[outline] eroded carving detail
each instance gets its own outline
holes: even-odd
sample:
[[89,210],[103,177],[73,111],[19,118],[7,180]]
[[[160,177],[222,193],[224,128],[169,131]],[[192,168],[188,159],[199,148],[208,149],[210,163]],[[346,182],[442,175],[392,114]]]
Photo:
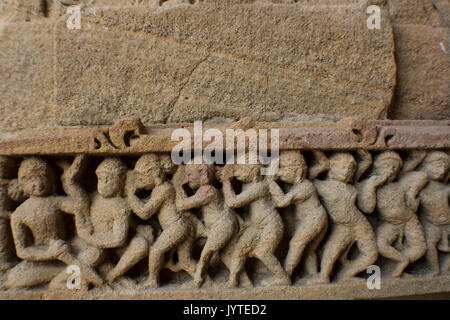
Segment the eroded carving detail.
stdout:
[[[370,265],[379,264],[385,277],[394,278],[449,275],[449,249],[450,217],[448,200],[449,154],[444,150],[385,150],[371,151],[354,148],[346,151],[306,150],[284,150],[279,154],[280,168],[275,176],[261,176],[260,165],[248,164],[228,164],[224,166],[197,163],[194,159],[187,165],[175,166],[167,153],[146,153],[110,156],[109,151],[91,156],[84,154],[59,157],[0,156],[0,270],[5,276],[2,286],[8,288],[39,288],[67,289],[67,266],[75,265],[81,268],[82,288],[100,287],[105,290],[127,287],[136,290],[149,290],[172,283],[177,287],[233,287],[309,285],[346,282],[364,282],[363,274]],[[117,147],[130,149],[130,140],[143,138],[146,131],[138,121],[123,121],[106,131]]]

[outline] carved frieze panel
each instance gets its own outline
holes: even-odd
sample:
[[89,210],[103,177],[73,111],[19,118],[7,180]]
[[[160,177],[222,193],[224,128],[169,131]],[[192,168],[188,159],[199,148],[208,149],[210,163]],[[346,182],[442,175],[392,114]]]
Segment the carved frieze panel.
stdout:
[[[329,288],[358,288],[360,297],[371,296],[359,290],[367,287],[368,269],[379,268],[384,283],[398,295],[408,294],[406,283],[438,285],[431,292],[450,292],[449,271],[449,245],[450,217],[448,197],[450,131],[448,121],[368,121],[348,119],[335,123],[254,123],[247,118],[233,124],[204,127],[199,134],[199,123],[182,125],[183,132],[193,133],[187,145],[192,152],[187,162],[178,165],[171,153],[181,142],[173,137],[179,126],[163,125],[143,126],[139,120],[123,120],[110,127],[71,127],[36,129],[0,136],[0,248],[1,294],[7,295],[19,289],[25,294],[58,290],[70,292],[75,288],[86,294],[114,295],[129,290],[148,296],[165,287],[175,291],[189,289],[195,294],[211,289],[219,298],[222,291],[233,287],[238,297],[240,290],[276,290],[283,287],[294,295]],[[230,163],[227,151],[237,149],[240,145],[229,141],[227,129],[247,134],[245,163]],[[213,140],[205,138],[205,132],[213,129],[216,137],[223,133],[223,148],[215,146],[215,160],[219,149],[223,149],[224,162],[206,162],[200,157]],[[271,154],[271,161],[264,164],[249,162],[252,139],[249,131],[255,132],[258,146],[266,145]],[[262,174],[262,167],[272,165],[275,160],[279,168],[272,174]],[[372,296],[391,296],[387,291]],[[334,298],[332,289],[325,297]]]

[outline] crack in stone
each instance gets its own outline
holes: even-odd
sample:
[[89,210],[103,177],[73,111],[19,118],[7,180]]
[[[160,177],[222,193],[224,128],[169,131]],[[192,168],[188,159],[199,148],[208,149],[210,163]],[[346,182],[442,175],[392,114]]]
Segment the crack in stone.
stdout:
[[168,105],[167,107],[169,111],[168,111],[167,115],[164,119],[164,123],[167,123],[175,110],[175,107],[180,97],[182,92],[187,85],[190,81],[194,73],[200,66],[202,64],[207,60],[210,58],[211,54],[208,53],[206,57],[197,62],[189,73],[185,82],[181,84],[180,89],[179,89],[177,94]]

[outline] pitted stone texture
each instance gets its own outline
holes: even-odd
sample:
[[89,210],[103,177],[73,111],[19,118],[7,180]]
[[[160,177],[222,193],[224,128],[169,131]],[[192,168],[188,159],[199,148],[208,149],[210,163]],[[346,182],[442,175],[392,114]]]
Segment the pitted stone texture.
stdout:
[[[96,7],[86,7],[82,19],[82,30],[67,30],[65,17],[50,16],[39,19],[39,32],[48,34],[42,42],[44,48],[50,47],[49,59],[24,70],[14,70],[18,64],[5,57],[1,63],[11,68],[11,74],[39,73],[41,84],[29,88],[20,84],[5,84],[4,91],[9,92],[11,86],[23,87],[22,91],[1,102],[9,117],[2,118],[0,127],[5,130],[46,125],[109,124],[125,116],[140,117],[144,123],[159,122],[182,122],[198,120],[225,119],[232,121],[248,115],[260,121],[296,120],[332,120],[350,116],[373,119],[385,117],[393,96],[396,69],[392,31],[389,20],[384,18],[382,30],[369,30],[366,25],[366,4],[353,1],[324,1],[314,6],[306,1],[295,4],[282,4],[269,1],[207,1],[196,4],[172,4],[170,0],[159,7],[148,3],[132,6],[119,0],[107,7],[100,1]],[[10,22],[3,35],[1,46],[10,50],[32,38],[38,40],[42,38],[28,28],[35,23],[32,18],[31,22]],[[43,55],[39,47],[28,54],[32,61]],[[23,117],[23,111],[36,110],[31,117]],[[51,99],[46,97],[43,92],[54,92]],[[24,56],[19,50],[16,60]]]
[[449,29],[450,5],[448,1],[434,0],[420,0],[416,1],[398,0],[389,0],[389,12],[393,24],[396,49],[396,59],[398,66],[397,86],[395,94],[395,101],[390,110],[390,119],[449,119],[450,115],[449,103],[450,99],[449,52]]

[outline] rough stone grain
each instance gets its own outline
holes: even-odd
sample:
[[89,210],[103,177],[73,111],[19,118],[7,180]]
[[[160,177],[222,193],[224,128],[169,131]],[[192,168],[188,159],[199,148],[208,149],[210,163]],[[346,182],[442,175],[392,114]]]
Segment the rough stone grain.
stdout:
[[140,117],[144,123],[159,122],[178,122],[200,120],[227,122],[246,116],[262,121],[332,120],[350,116],[372,119],[386,117],[393,96],[396,74],[393,35],[389,19],[382,19],[382,30],[369,30],[366,26],[366,2],[342,1],[301,2],[290,4],[274,3],[270,1],[205,1],[193,5],[166,1],[160,8],[149,2],[133,6],[118,6],[127,2],[116,1],[109,3],[99,1],[83,9],[82,30],[68,30],[66,26],[67,16],[59,16],[53,4],[39,15],[39,6],[23,7],[10,19],[2,18],[3,29],[0,38],[2,72],[1,76],[2,110],[1,128],[9,130],[46,125],[110,124],[125,116]]

